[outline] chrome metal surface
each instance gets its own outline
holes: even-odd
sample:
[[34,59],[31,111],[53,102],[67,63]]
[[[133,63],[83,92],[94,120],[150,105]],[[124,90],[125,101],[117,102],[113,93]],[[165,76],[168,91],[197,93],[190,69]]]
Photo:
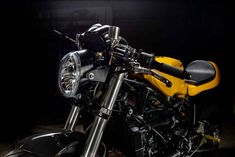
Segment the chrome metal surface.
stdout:
[[87,78],[92,81],[105,82],[109,71],[109,67],[107,66],[102,66],[100,67],[99,67],[87,73]]
[[96,116],[92,126],[91,131],[86,142],[84,150],[82,155],[80,156],[83,157],[95,157],[97,151],[100,143],[101,141],[102,136],[105,129],[106,123],[107,125],[108,120],[98,116]]
[[101,104],[101,106],[107,109],[112,110],[118,94],[120,88],[124,79],[125,73],[124,73],[117,75],[113,76],[113,78],[111,80],[109,85],[110,87],[106,93],[103,100]]
[[80,111],[80,107],[76,106],[73,105],[69,115],[67,119],[66,123],[64,127],[65,130],[68,130],[73,131],[75,129],[78,118],[79,113]]
[[[97,151],[101,141],[103,133],[105,129],[108,119],[98,116],[96,116],[92,127],[87,140],[82,154],[81,157],[95,157]],[[106,109],[112,111],[113,107],[117,97],[119,91],[122,84],[123,79],[125,75],[125,73],[121,73],[123,74],[117,74],[112,77],[109,83],[109,87],[105,94],[103,99],[101,103],[101,106]]]
[[108,35],[111,41],[111,47],[115,47],[119,42],[119,40],[120,28],[115,26],[111,26],[109,29],[109,34]]
[[109,29],[109,38],[112,40],[118,40],[119,39],[120,29],[120,28],[115,26],[111,26]]

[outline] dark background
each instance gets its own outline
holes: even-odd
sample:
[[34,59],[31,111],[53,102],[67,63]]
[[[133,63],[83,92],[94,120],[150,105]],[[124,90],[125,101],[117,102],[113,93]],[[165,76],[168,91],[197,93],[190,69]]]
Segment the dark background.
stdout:
[[121,35],[125,37],[133,47],[140,48],[147,52],[154,53],[158,55],[170,56],[181,60],[185,66],[191,61],[197,59],[211,60],[218,64],[221,72],[221,83],[218,88],[219,93],[215,96],[220,99],[221,113],[224,121],[233,121],[234,119],[234,70],[233,43],[234,39],[231,39],[233,26],[232,8],[230,3],[226,1],[212,0],[197,0],[193,1],[185,0],[172,1],[168,0],[144,1],[90,1],[67,1],[63,0],[57,1],[18,1],[9,1],[1,2],[1,30],[0,69],[1,83],[0,88],[1,92],[0,111],[0,142],[7,141],[13,141],[29,134],[31,129],[36,125],[57,124],[65,122],[67,116],[70,108],[68,100],[62,97],[58,91],[57,86],[57,69],[59,61],[64,54],[76,48],[72,43],[52,31],[56,29],[73,38],[74,38],[76,33],[80,33],[93,24],[97,23],[115,25],[121,27]]

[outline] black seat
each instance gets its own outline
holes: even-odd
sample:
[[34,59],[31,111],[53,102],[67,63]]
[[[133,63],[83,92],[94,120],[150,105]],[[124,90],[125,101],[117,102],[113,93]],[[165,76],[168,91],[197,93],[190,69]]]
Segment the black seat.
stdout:
[[188,72],[191,76],[189,80],[187,80],[187,83],[195,85],[199,85],[210,81],[214,79],[216,72],[214,66],[210,63],[206,61],[202,60],[196,60],[192,62],[185,68],[186,72]]

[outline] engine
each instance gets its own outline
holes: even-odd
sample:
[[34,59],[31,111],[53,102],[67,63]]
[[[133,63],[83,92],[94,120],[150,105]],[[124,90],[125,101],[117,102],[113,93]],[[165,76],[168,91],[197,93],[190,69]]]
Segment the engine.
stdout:
[[191,145],[187,138],[189,134],[189,124],[190,118],[188,105],[177,99],[173,99],[174,102],[170,103],[166,101],[163,97],[149,88],[142,88],[138,87],[138,90],[133,90],[127,93],[127,104],[128,108],[127,117],[127,122],[133,135],[135,139],[136,150],[137,156],[144,156],[148,157],[157,156],[180,156],[181,152],[189,151],[191,149]]

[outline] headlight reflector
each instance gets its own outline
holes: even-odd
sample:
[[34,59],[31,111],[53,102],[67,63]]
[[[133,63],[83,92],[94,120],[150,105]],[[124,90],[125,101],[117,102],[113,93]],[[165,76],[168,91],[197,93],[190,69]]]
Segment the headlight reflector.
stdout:
[[62,59],[59,66],[58,77],[58,84],[60,92],[66,97],[68,98],[73,97],[75,97],[79,84],[80,79],[81,75],[81,64],[80,57],[76,52],[71,52],[65,55]]

